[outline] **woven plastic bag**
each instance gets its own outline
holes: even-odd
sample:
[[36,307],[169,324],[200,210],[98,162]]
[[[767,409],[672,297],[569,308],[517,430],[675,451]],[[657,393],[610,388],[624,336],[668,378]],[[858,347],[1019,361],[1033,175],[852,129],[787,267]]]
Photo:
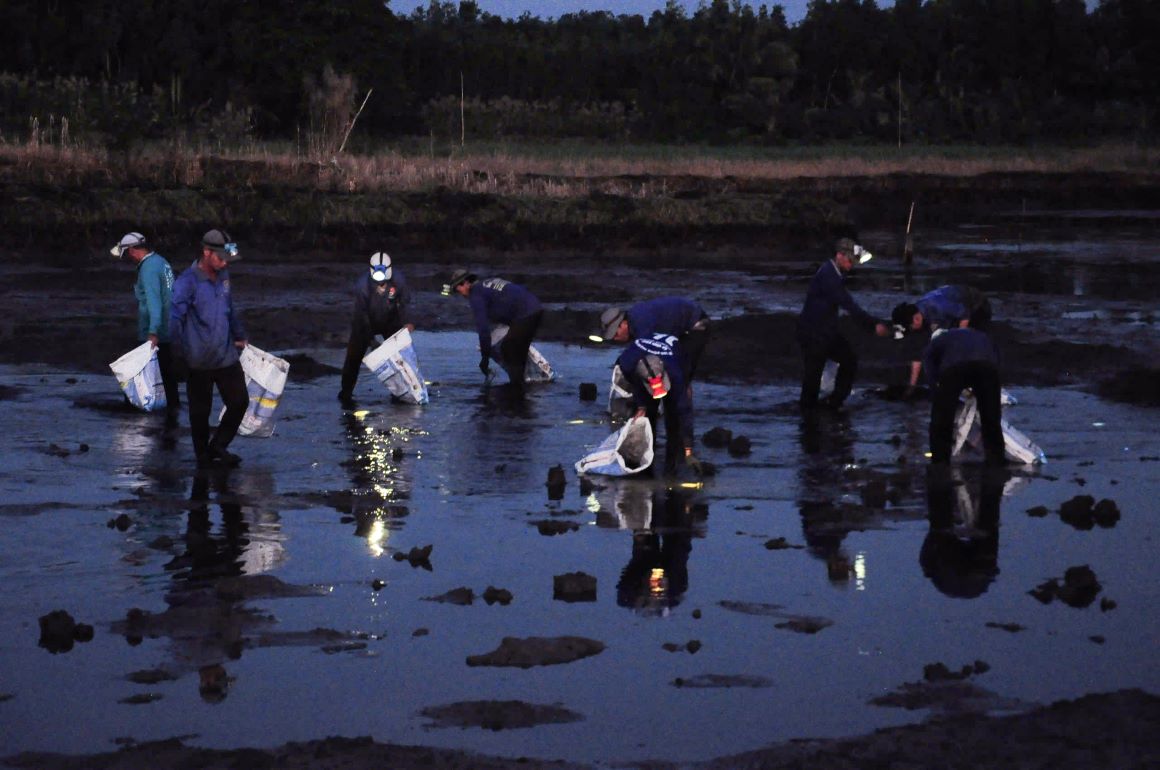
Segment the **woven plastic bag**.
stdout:
[[[533,346],[529,346],[527,362],[525,367],[524,382],[549,382],[555,378],[555,372],[544,356]],[[507,372],[507,367],[503,359],[502,350],[502,342],[506,337],[509,330],[509,326],[500,324],[494,327],[491,334],[492,356]]]
[[149,340],[109,364],[111,369],[127,399],[136,407],[147,412],[157,411],[166,407],[167,403],[156,351]]
[[417,357],[409,330],[405,326],[363,357],[363,363],[388,389],[395,399],[414,404],[426,404],[429,400],[429,393],[419,369]]
[[630,419],[621,429],[610,435],[595,449],[586,455],[575,464],[576,472],[581,473],[614,476],[624,476],[638,473],[648,468],[654,460],[653,433],[651,425],[647,417],[641,416]]
[[[969,390],[964,392],[961,403],[956,416],[952,454],[957,455],[968,445],[978,448],[982,446],[981,421],[973,394]],[[1005,456],[1010,461],[1022,464],[1038,464],[1045,463],[1047,458],[1042,449],[1025,434],[1012,426],[1005,417],[1000,420],[1004,441]],[[1005,390],[1001,392],[1001,402],[1003,406],[1017,403]]]
[[278,406],[288,377],[289,363],[283,359],[261,350],[252,345],[248,345],[240,352],[239,361],[243,370],[249,395],[249,404],[241,422],[238,433],[242,436],[269,437],[274,433],[274,413]]

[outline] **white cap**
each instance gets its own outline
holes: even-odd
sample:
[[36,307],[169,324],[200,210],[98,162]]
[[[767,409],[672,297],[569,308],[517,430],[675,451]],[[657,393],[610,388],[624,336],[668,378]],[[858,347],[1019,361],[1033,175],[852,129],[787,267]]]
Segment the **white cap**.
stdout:
[[117,258],[124,256],[130,248],[139,247],[144,247],[146,244],[146,239],[141,233],[135,232],[130,232],[123,236],[117,244],[110,249],[110,253]]
[[388,253],[384,251],[373,253],[369,261],[372,281],[381,282],[390,280],[393,274],[392,261]]

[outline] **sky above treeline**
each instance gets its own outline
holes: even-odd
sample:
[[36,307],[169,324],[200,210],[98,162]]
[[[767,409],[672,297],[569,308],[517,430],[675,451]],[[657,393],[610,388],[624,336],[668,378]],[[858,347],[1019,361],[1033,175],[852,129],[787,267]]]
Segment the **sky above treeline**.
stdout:
[[[516,18],[526,12],[542,19],[554,19],[564,14],[582,11],[608,11],[616,15],[627,14],[640,15],[647,19],[654,11],[663,10],[667,0],[476,0],[480,10],[495,15],[508,18]],[[796,24],[804,18],[808,0],[783,0],[779,3],[759,0],[744,0],[746,4],[758,9],[762,4],[771,7],[776,4],[782,5],[787,21],[791,24]],[[413,0],[391,2],[392,9],[409,12],[408,3],[426,6]],[[690,16],[697,8],[700,0],[679,0]],[[879,7],[893,5],[889,0],[879,0]]]

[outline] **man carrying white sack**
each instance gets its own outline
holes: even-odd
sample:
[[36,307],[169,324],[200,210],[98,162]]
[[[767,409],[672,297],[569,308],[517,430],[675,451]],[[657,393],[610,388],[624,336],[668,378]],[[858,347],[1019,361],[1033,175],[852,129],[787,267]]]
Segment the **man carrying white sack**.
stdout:
[[131,260],[136,266],[137,275],[134,290],[138,305],[138,342],[142,343],[148,340],[155,350],[166,397],[166,424],[171,427],[176,425],[180,404],[178,381],[173,365],[169,329],[169,318],[171,309],[174,274],[168,261],[149,246],[145,237],[140,232],[132,232],[123,236],[110,251],[116,258]]
[[[228,266],[240,259],[237,245],[225,231],[214,229],[203,235],[201,256],[177,278],[174,288],[170,327],[175,352],[188,367],[187,395],[191,435],[198,467],[237,466],[241,459],[227,449],[235,437],[249,404],[249,394],[238,354],[247,346],[246,334],[233,306]],[[226,408],[211,439],[209,422],[215,384]]]
[[409,299],[409,291],[403,275],[398,269],[393,267],[392,260],[386,251],[378,251],[370,256],[369,270],[363,273],[355,283],[351,329],[341,377],[341,385],[338,397],[345,408],[353,407],[353,391],[356,384],[362,360],[377,335],[386,340],[404,327],[413,332],[414,325],[406,322],[406,309]]

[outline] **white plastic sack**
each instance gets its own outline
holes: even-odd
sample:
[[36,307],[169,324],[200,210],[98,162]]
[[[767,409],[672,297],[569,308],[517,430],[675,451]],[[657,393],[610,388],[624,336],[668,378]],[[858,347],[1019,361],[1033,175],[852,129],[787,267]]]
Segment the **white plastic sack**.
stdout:
[[[239,361],[243,370],[249,395],[249,404],[241,422],[238,433],[242,436],[270,437],[274,430],[274,413],[278,405],[288,377],[289,363],[285,360],[259,349],[252,345],[248,345],[240,352]],[[224,406],[221,415],[225,412]]]
[[[551,366],[544,356],[533,346],[529,346],[527,362],[525,367],[524,382],[546,382],[554,380],[555,373]],[[501,324],[494,327],[491,334],[492,356],[506,370],[502,355],[502,342],[509,331],[509,327]]]
[[629,420],[621,429],[607,437],[599,446],[576,463],[575,468],[578,473],[585,473],[614,476],[630,475],[645,470],[652,464],[654,456],[652,427],[647,417],[641,416]]
[[419,369],[417,358],[409,330],[404,326],[363,358],[363,363],[388,389],[395,398],[413,404],[426,404],[429,400],[429,393]]
[[127,399],[136,407],[147,412],[164,409],[167,404],[156,351],[151,342],[147,341],[109,364],[111,369]]
[[618,364],[613,365],[608,401],[608,411],[614,419],[623,419],[632,415],[636,411],[630,387]]
[[[975,399],[969,391],[965,391],[955,422],[952,455],[957,455],[968,444],[978,449],[982,446],[981,424]],[[1001,418],[1000,422],[1004,439],[1005,457],[1010,461],[1022,464],[1038,464],[1046,462],[1046,456],[1042,449],[1027,436],[1008,422],[1006,418]],[[1016,403],[1015,399],[1003,390],[1000,397],[1003,405]]]

